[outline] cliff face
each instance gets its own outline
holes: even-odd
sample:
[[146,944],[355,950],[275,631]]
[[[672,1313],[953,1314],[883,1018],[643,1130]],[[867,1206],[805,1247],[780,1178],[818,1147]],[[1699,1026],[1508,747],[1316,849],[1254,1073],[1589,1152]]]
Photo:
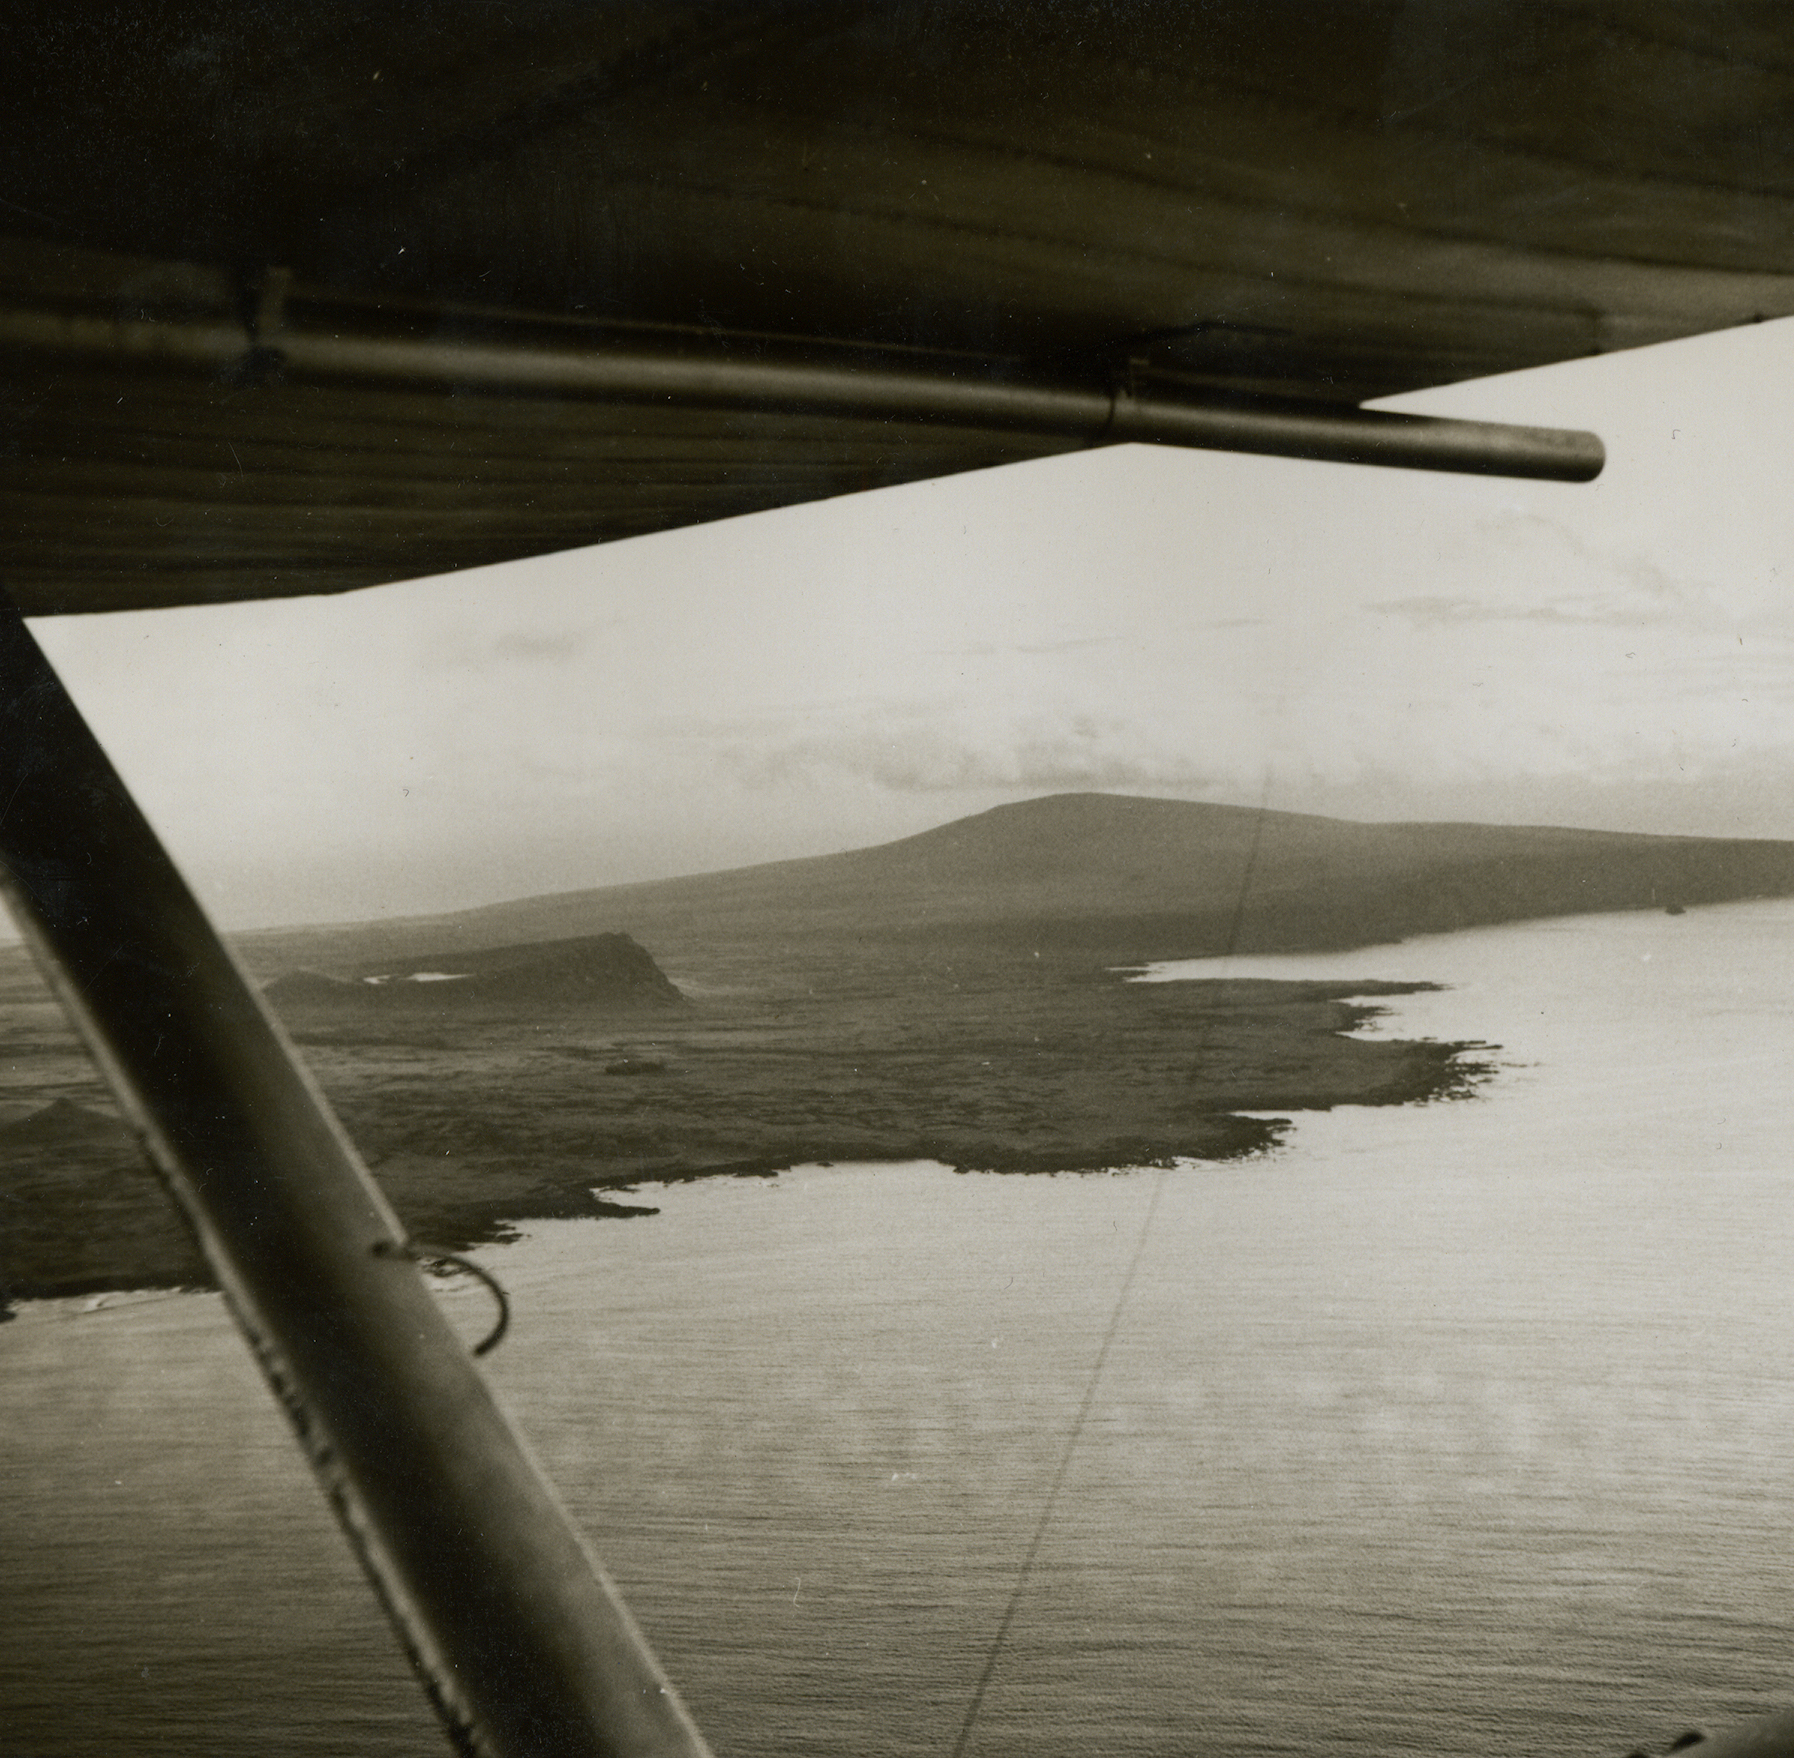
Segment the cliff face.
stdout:
[[608,1014],[675,1011],[687,1005],[684,996],[659,968],[650,954],[626,933],[607,933],[467,951],[416,955],[339,975],[297,970],[274,980],[264,992],[278,1011],[306,1013],[330,1010],[380,1014],[396,1011],[441,1013],[524,1012],[572,1007]]

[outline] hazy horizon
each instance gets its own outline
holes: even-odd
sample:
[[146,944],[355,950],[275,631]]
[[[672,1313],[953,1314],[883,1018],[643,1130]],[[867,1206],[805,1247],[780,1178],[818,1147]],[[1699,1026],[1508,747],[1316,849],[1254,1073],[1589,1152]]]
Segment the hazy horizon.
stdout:
[[1611,458],[1598,483],[1571,487],[1127,446],[1009,467],[339,597],[35,622],[39,636],[204,899],[234,929],[403,916],[871,846],[1017,800],[1079,790],[1197,800],[1364,820],[1449,820],[1794,839],[1794,620],[1780,601],[1791,536],[1780,463],[1794,447],[1794,405],[1774,392],[1794,368],[1794,319],[1403,398],[1399,408],[1597,429]]
[[[1069,789],[1048,793],[1035,793],[943,819],[874,843],[858,843],[753,861],[645,875],[641,877],[494,896],[440,910],[424,909],[364,917],[351,915],[224,925],[236,932],[249,933],[344,927],[409,919],[425,919],[586,891],[601,891],[689,878],[719,877],[756,867],[858,852],[903,840],[1008,807],[1078,796],[1137,799],[1169,804],[1230,807],[1245,811],[1328,818],[1347,823],[1402,825],[1484,824],[1523,829],[1615,831],[1645,835],[1678,833],[1638,832],[1623,824],[1547,823],[1516,818],[1458,819],[1355,818],[1341,813],[1299,813],[1283,807],[1265,806],[1262,801],[1181,799],[1167,795],[1096,789]],[[0,941],[17,943],[19,938],[8,919],[0,915]],[[1790,837],[1757,840],[1794,840]]]

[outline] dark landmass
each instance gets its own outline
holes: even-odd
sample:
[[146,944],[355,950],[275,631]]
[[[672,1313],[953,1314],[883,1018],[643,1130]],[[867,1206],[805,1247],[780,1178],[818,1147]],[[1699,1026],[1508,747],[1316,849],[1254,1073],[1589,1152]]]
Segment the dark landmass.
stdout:
[[659,1013],[685,1008],[686,999],[645,950],[627,934],[614,932],[517,945],[420,954],[399,961],[382,960],[344,977],[311,970],[292,971],[267,984],[264,992],[280,1014],[290,1021],[313,1016],[427,1014],[449,1017],[573,1009],[601,1015]]
[[[1463,1093],[1482,1071],[1472,1046],[1342,1036],[1411,984],[1220,981],[1130,985],[1117,968],[1227,950],[1320,950],[1521,917],[1632,907],[1659,909],[1794,891],[1794,846],[1455,825],[1362,825],[1183,803],[1078,795],[1013,806],[877,849],[708,876],[521,901],[450,917],[244,936],[239,943],[415,1237],[451,1249],[495,1238],[527,1219],[639,1213],[613,1194],[645,1181],[769,1173],[798,1162],[927,1158],[993,1172],[1063,1171],[1244,1155],[1274,1146],[1286,1123],[1240,1114],[1410,1102]],[[202,1282],[203,1267],[22,954],[0,955],[0,1288],[13,1296]]]
[[[972,1171],[1045,1172],[1236,1156],[1272,1147],[1285,1125],[1235,1112],[1405,1102],[1462,1092],[1478,1070],[1454,1045],[1340,1037],[1378,1009],[1364,994],[1401,994],[1426,985],[1235,982],[1135,985],[1109,972],[1030,956],[1007,970],[961,963],[896,1000],[881,992],[784,996],[776,1006],[740,990],[645,1025],[598,1014],[369,1017],[359,1002],[334,1024],[308,1004],[295,1036],[414,1237],[450,1249],[509,1236],[516,1223],[539,1218],[621,1216],[643,1211],[615,1195],[645,1181],[763,1174],[808,1161],[939,1159]],[[0,1125],[0,1277],[12,1298],[137,1286],[206,1285],[198,1256],[74,1043],[59,1028],[38,1038],[35,1090],[61,1089],[49,1106]]]
[[114,1116],[60,1097],[41,1110],[0,1125],[0,1296],[88,1293],[128,1286],[208,1286],[209,1274],[188,1229],[147,1168],[132,1136]]
[[361,968],[425,955],[623,930],[648,947],[676,982],[730,946],[774,948],[827,965],[838,948],[872,936],[898,946],[1061,947],[1118,963],[1248,952],[1334,950],[1519,919],[1794,895],[1794,843],[1464,824],[1370,824],[1225,806],[1073,793],[1004,807],[883,846],[706,875],[531,898],[435,918],[244,936],[241,949],[264,976],[309,964]]

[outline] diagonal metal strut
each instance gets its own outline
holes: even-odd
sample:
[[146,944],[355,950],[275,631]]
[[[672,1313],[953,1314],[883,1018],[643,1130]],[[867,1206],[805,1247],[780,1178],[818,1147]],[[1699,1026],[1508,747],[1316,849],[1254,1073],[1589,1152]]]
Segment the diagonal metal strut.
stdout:
[[703,1758],[709,1751],[624,1607],[426,1288],[396,1219],[274,1018],[215,932],[16,611],[0,602],[0,889],[165,1182],[191,1223],[228,1301],[458,1750],[498,1758]]

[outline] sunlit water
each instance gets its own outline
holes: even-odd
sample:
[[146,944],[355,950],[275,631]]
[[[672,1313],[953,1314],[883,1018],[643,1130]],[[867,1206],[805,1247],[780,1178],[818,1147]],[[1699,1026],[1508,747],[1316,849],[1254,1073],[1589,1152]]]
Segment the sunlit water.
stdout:
[[[1418,977],[1453,987],[1394,1002],[1383,1030],[1499,1043],[1499,1072],[1473,1101],[1300,1117],[1285,1149],[1249,1163],[1087,1177],[959,1177],[937,1167],[841,1168],[651,1192],[657,1219],[548,1225],[486,1259],[511,1286],[519,1318],[492,1371],[722,1753],[948,1753],[1070,1436],[1157,1189],[1137,1273],[974,1733],[978,1753],[1611,1753],[1794,1699],[1794,1186],[1788,1074],[1794,1066],[1794,903],[1523,925],[1326,958],[1234,960],[1228,974]],[[8,1636],[0,1651],[0,1751],[13,1758],[83,1754],[433,1754],[438,1739],[215,1299],[148,1296],[35,1307],[0,1333],[0,1526]],[[471,1331],[485,1316],[472,1290],[450,1296]]]

